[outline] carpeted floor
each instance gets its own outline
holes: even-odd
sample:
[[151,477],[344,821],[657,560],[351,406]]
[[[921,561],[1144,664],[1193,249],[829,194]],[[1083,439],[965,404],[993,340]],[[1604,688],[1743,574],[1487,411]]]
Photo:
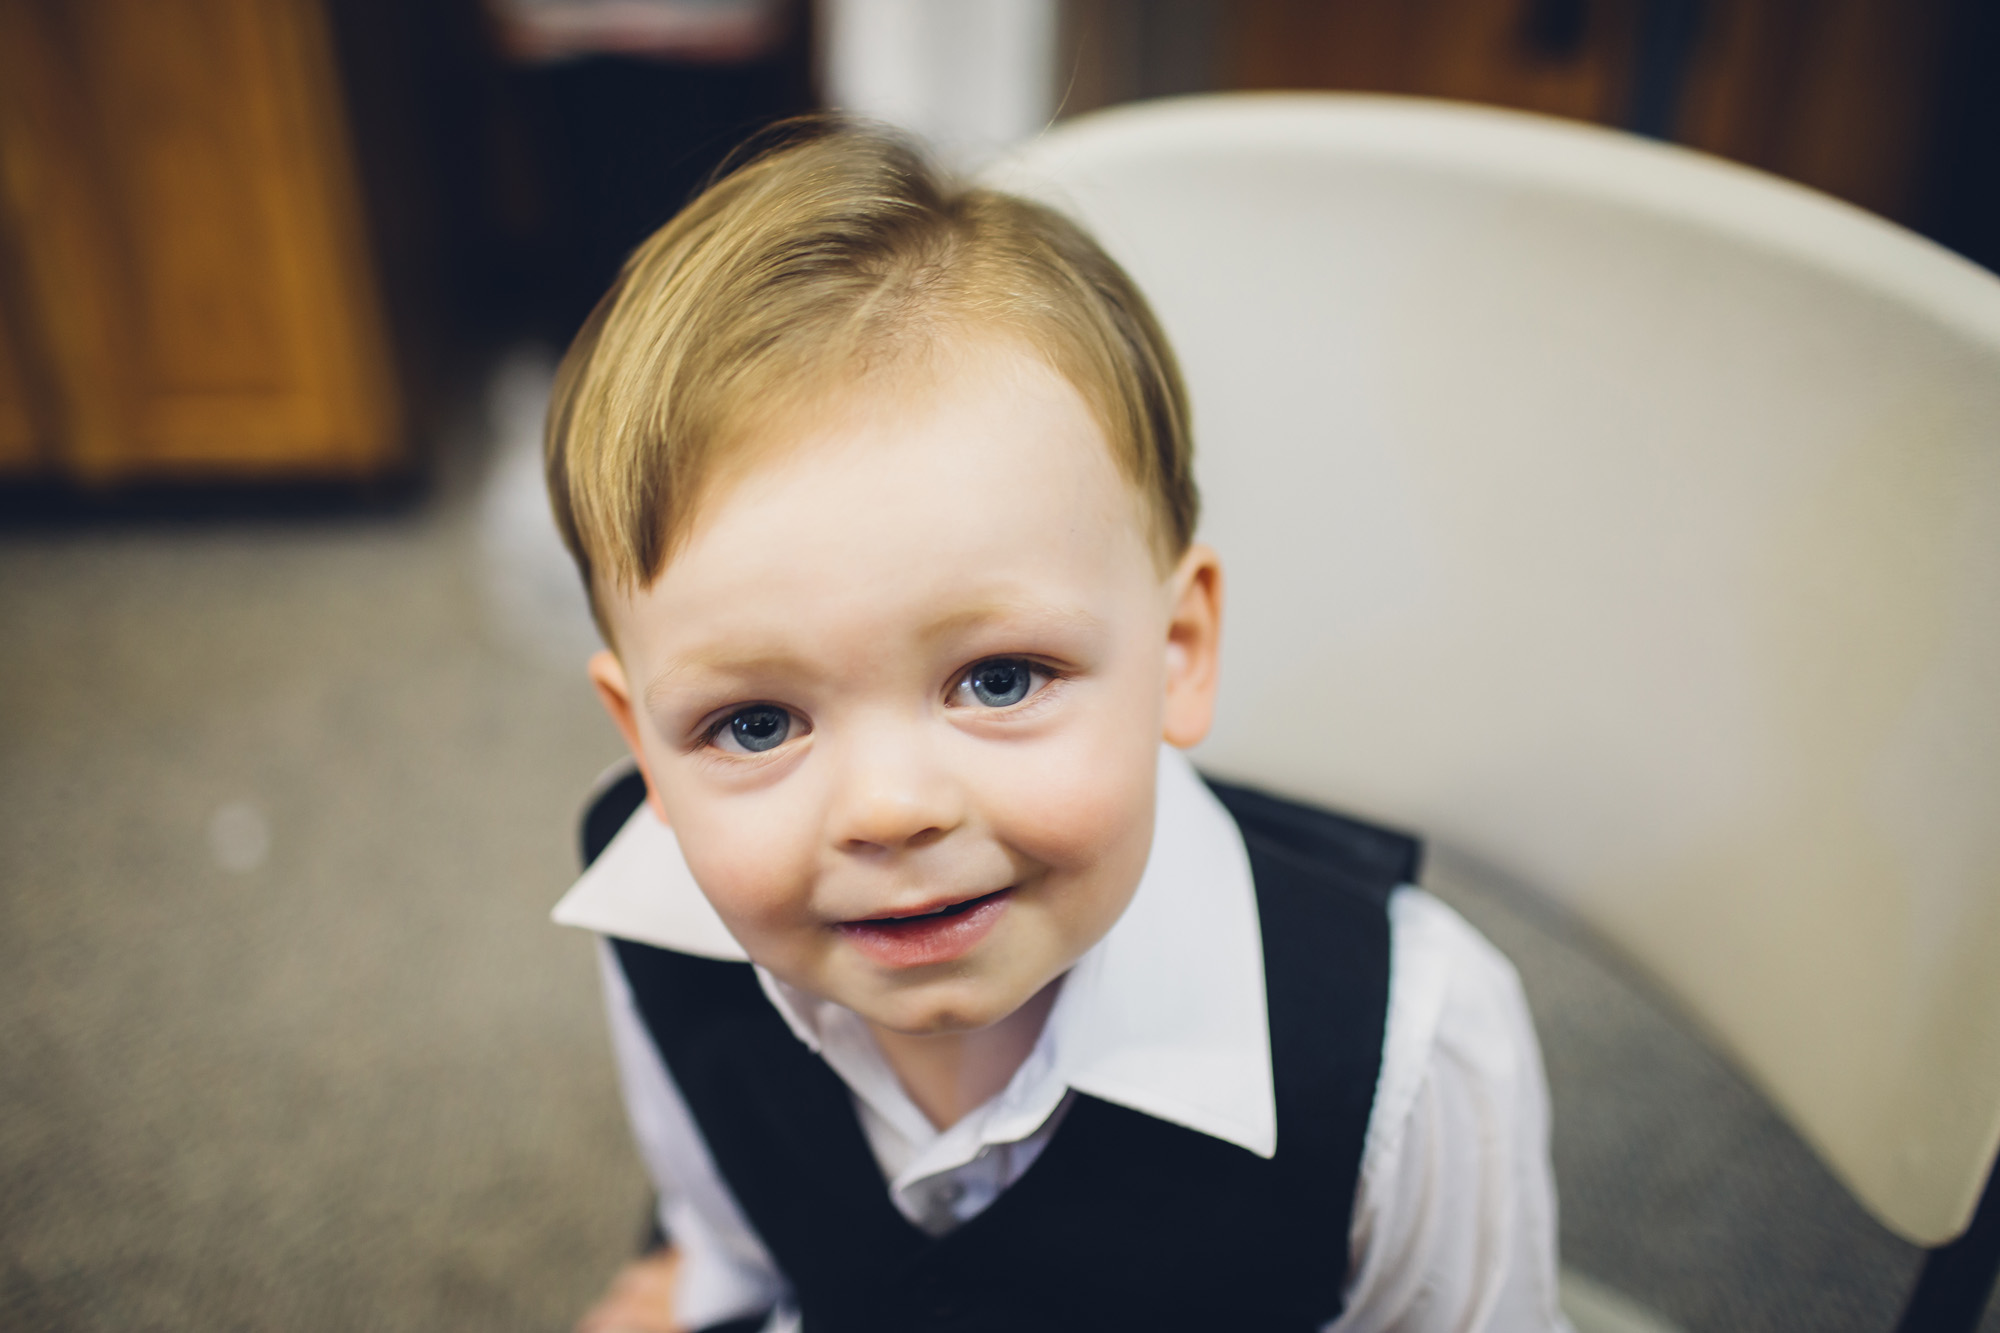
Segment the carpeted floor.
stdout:
[[[283,522],[132,523],[0,532],[0,1329],[555,1330],[565,1328],[633,1244],[646,1195],[616,1101],[588,941],[548,925],[545,912],[573,874],[572,812],[593,775],[620,752],[579,671],[588,641],[540,520],[529,439],[538,368],[530,359],[499,377],[495,422],[449,455],[437,497],[405,515]],[[1444,859],[1436,885],[1517,959],[1539,1013],[1555,1095],[1566,1260],[1693,1330],[1888,1329],[1917,1256],[1868,1220],[1757,1100],[1568,929]]]

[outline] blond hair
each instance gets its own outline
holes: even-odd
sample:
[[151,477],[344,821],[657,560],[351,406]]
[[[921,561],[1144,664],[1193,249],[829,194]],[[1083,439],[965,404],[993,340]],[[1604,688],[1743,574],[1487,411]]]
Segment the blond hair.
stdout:
[[912,143],[886,130],[819,117],[783,124],[754,142],[681,212],[637,249],[574,341],[557,376],[546,436],[546,476],[558,526],[583,576],[601,627],[604,587],[642,588],[658,577],[727,452],[754,436],[753,425],[951,331],[991,331],[1021,338],[1081,392],[1099,421],[1121,472],[1144,499],[1151,539],[1164,569],[1187,548],[1197,515],[1185,394],[1170,348],[1132,280],[1074,223],[1042,205],[991,190],[956,186],[939,177]]

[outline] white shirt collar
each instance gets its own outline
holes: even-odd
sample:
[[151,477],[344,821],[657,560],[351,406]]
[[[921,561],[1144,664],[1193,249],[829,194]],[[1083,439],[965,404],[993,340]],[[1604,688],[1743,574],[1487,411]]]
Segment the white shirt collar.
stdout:
[[[1248,857],[1235,822],[1178,751],[1162,746],[1154,836],[1149,859],[1133,901],[1111,930],[1070,970],[1041,1043],[1067,1087],[1226,1140],[1268,1159],[1276,1149],[1276,1126],[1260,931]],[[709,958],[749,961],[696,884],[670,830],[643,804],[553,911],[555,922]],[[819,1006],[766,976],[764,989],[797,1036],[816,1049],[820,1046]]]

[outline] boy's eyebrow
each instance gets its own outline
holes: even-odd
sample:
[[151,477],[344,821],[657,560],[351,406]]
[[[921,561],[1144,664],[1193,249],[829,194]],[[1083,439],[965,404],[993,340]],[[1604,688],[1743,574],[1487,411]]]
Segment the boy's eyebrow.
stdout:
[[693,670],[723,676],[767,676],[798,668],[801,664],[795,655],[783,652],[753,652],[737,654],[719,652],[711,654],[698,654],[681,660],[657,674],[646,686],[643,699],[649,709],[658,707],[676,677]]
[[[998,599],[958,609],[928,622],[916,634],[920,642],[932,643],[972,631],[997,620],[1026,632],[1089,634],[1102,629],[1103,621],[1081,608],[1054,607],[1041,603]],[[645,687],[643,698],[648,709],[658,708],[676,678],[691,671],[738,677],[775,675],[812,666],[792,652],[767,650],[731,654],[726,651],[695,654],[678,661],[655,676]]]
[[1037,630],[1087,632],[1101,630],[1103,621],[1081,608],[1050,606],[1044,603],[996,599],[959,609],[929,622],[920,632],[919,637],[926,642],[953,637],[995,621],[1008,621]]

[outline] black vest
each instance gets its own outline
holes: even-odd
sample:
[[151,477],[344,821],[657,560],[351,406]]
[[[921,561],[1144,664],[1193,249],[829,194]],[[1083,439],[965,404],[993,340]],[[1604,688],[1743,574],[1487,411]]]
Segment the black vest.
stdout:
[[[1266,1161],[1234,1144],[1081,1094],[1032,1168],[979,1215],[941,1238],[930,1238],[896,1211],[842,1080],[792,1034],[745,963],[705,959],[623,940],[614,946],[641,1013],[730,1190],[797,1294],[807,1333],[1059,1330],[1314,1330],[1341,1312],[1352,1205],[1383,1044],[1389,973],[1388,892],[1415,877],[1420,849],[1414,839],[1254,791],[1211,783],[1243,831],[1254,877],[1263,943],[1278,1133],[1276,1157]],[[604,793],[585,817],[585,860],[592,860],[644,797],[636,774]]]

